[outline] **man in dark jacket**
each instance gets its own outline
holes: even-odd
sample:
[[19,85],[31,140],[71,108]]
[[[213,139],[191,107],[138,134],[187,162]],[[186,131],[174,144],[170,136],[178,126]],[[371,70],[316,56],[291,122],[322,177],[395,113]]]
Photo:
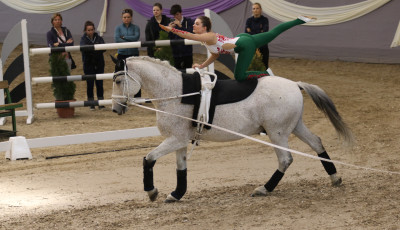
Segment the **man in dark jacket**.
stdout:
[[[173,54],[175,68],[182,69],[191,68],[193,63],[193,49],[192,45],[171,45]],[[180,5],[177,4],[172,6],[170,10],[170,14],[173,15],[175,20],[170,23],[171,27],[184,31],[193,33],[193,27],[194,21],[190,18],[182,16],[182,9]],[[175,34],[170,32],[168,37],[172,40],[182,39],[181,37]]]
[[[146,25],[145,31],[145,35],[146,41],[154,41],[158,39],[160,35],[159,34],[161,29],[159,25],[160,24],[166,26],[170,23],[170,19],[166,16],[162,14],[162,5],[159,3],[155,3],[153,6],[153,14],[154,16],[149,19]],[[154,57],[154,47],[147,47],[147,52],[149,57]]]

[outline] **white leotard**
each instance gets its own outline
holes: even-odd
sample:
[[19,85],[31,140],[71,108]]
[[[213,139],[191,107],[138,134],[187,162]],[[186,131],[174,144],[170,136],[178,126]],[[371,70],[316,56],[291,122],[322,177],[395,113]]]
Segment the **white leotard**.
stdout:
[[216,44],[212,45],[207,45],[207,44],[203,42],[203,44],[211,53],[218,54],[235,54],[234,49],[226,50],[225,50],[221,47],[226,43],[228,43],[235,44],[239,37],[231,38],[226,37],[217,33],[216,34],[217,40]]

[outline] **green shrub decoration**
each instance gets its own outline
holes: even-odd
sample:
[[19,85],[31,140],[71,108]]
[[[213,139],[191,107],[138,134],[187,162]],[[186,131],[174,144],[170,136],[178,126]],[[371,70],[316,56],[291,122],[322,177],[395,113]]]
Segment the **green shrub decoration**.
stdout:
[[[156,47],[155,46],[156,50],[154,54],[154,57],[159,59],[169,61],[170,65],[174,66],[174,61],[173,57],[172,50],[171,46],[164,46],[160,47]],[[158,40],[169,40],[168,33],[164,31],[160,31],[160,35]]]
[[[55,98],[55,100],[59,101],[70,100],[74,99],[74,95],[76,90],[76,86],[74,82],[62,81],[57,81],[52,83],[53,94]],[[63,55],[60,53],[52,53],[49,60],[50,68],[50,72],[51,76],[66,76],[70,75],[70,71],[68,66]]]
[[248,71],[266,71],[265,65],[264,64],[262,60],[262,54],[257,51],[254,56],[250,65],[248,69]]

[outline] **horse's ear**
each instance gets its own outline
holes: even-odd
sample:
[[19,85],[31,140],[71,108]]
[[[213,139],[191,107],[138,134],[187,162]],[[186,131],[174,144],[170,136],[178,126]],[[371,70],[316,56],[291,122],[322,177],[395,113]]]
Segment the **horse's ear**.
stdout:
[[110,54],[111,59],[114,63],[115,64],[119,63],[118,62],[118,61],[115,57]]

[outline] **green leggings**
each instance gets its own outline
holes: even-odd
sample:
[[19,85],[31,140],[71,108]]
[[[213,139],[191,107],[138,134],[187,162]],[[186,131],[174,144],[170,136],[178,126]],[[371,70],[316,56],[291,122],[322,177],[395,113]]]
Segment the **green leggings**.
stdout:
[[238,35],[239,38],[235,44],[236,46],[234,50],[238,53],[238,57],[237,62],[235,68],[234,76],[236,80],[241,81],[246,80],[248,75],[246,72],[249,66],[256,51],[256,49],[269,43],[270,42],[283,32],[297,25],[303,24],[305,22],[299,19],[283,23],[282,23],[275,27],[270,31],[252,35],[244,33]]

